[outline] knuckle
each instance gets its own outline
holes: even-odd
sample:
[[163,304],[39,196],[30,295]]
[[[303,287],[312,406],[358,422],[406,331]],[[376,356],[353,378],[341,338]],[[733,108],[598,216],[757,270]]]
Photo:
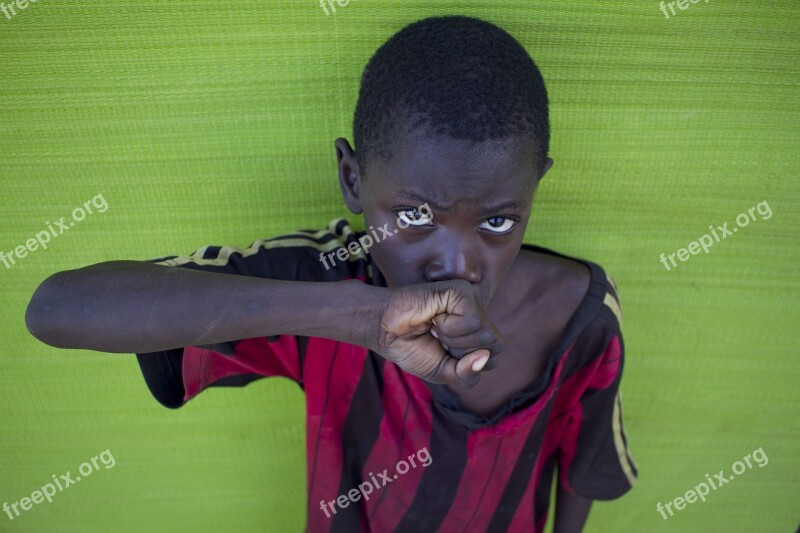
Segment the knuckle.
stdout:
[[481,326],[482,321],[478,315],[474,314],[470,314],[465,321],[465,327],[470,331],[478,330]]
[[465,349],[463,348],[451,348],[448,353],[457,359],[461,359],[469,352]]
[[490,330],[484,330],[479,333],[479,338],[481,343],[487,347],[493,347],[496,343],[496,337]]

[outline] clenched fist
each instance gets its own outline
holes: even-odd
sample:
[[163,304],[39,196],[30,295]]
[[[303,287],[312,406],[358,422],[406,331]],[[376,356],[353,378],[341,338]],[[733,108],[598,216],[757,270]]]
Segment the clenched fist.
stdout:
[[481,370],[494,368],[502,349],[499,333],[486,315],[480,302],[477,289],[465,280],[449,280],[449,281],[407,286],[389,289],[388,301],[381,313],[379,326],[373,351],[395,363],[404,370],[429,382],[450,384],[459,381],[470,387],[475,385],[479,379]]

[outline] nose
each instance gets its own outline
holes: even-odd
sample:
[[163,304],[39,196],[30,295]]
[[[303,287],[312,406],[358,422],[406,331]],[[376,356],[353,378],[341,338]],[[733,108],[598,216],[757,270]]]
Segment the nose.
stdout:
[[432,258],[425,268],[425,277],[428,282],[444,281],[454,279],[462,279],[471,283],[478,283],[481,279],[480,267],[477,258],[470,245],[464,241],[451,236],[436,243]]

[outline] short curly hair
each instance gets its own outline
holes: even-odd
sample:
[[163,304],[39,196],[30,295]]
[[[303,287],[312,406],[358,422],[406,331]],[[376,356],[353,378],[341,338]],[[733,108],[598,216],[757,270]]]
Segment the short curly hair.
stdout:
[[420,130],[430,135],[477,142],[521,136],[531,141],[541,168],[546,160],[549,144],[548,98],[543,78],[536,65],[521,44],[504,30],[486,21],[464,16],[429,17],[410,24],[395,34],[376,51],[364,69],[353,122],[353,132],[357,161],[364,176],[367,162],[374,156],[391,159],[393,143],[401,136]]

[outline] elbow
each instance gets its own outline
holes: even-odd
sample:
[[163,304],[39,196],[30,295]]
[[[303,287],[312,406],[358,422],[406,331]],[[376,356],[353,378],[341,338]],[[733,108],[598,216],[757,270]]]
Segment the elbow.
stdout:
[[40,341],[51,346],[62,348],[72,347],[65,342],[65,331],[69,330],[65,321],[67,314],[63,308],[65,304],[63,296],[64,283],[67,272],[60,272],[51,276],[41,283],[32,296],[25,313],[25,324],[31,335]]
[[46,317],[44,317],[45,307],[42,303],[37,290],[37,294],[36,292],[28,305],[25,315],[25,323],[28,330],[31,335],[42,342],[49,344],[50,335],[48,330]]

